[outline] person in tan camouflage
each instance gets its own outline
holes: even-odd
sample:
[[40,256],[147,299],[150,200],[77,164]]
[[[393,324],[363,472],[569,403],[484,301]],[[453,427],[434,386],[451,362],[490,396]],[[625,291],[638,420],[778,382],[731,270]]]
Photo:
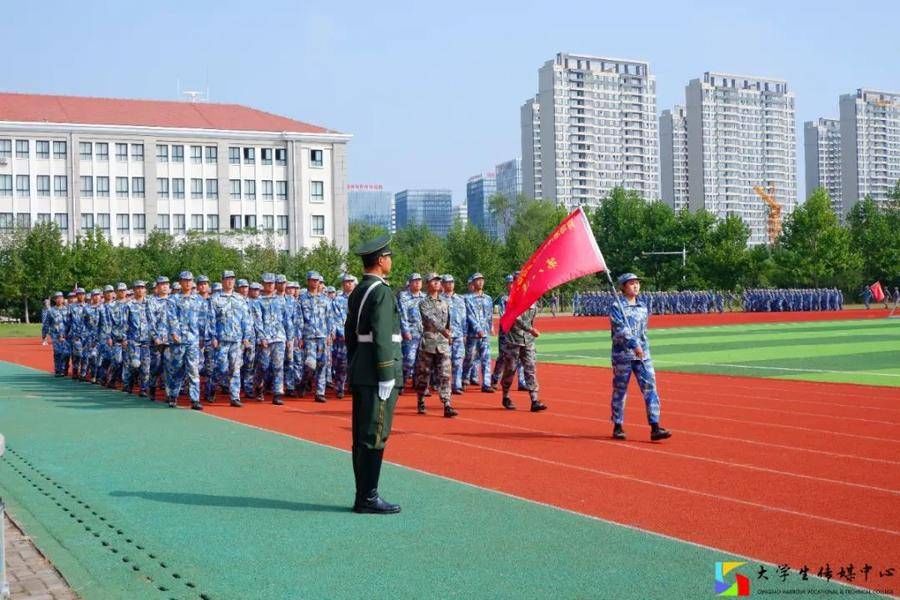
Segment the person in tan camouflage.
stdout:
[[502,390],[502,406],[510,411],[516,409],[509,395],[510,388],[515,377],[517,366],[521,365],[525,386],[529,393],[531,401],[531,411],[536,412],[544,410],[548,407],[539,401],[538,396],[539,387],[536,376],[536,362],[535,339],[539,336],[539,332],[534,326],[534,319],[538,310],[536,302],[516,318],[509,331],[505,334],[503,344],[500,350],[502,370],[501,382]]
[[426,298],[419,304],[423,330],[417,353],[414,372],[414,382],[418,397],[417,408],[419,414],[425,414],[425,404],[424,397],[433,373],[437,375],[439,396],[444,406],[444,416],[449,418],[457,415],[457,411],[451,406],[451,375],[450,342],[451,335],[449,305],[441,296],[441,276],[436,273],[430,273],[427,277],[428,288]]

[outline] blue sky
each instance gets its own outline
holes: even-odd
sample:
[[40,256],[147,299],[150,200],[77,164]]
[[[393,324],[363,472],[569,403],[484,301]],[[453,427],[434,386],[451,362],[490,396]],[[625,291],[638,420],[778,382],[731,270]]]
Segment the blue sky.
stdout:
[[[242,103],[353,134],[350,150],[349,182],[381,183],[394,192],[407,187],[445,187],[453,189],[455,203],[464,198],[466,178],[520,154],[519,105],[537,90],[537,69],[557,52],[566,51],[647,60],[657,78],[658,111],[683,102],[685,84],[708,70],[784,78],[796,92],[798,160],[802,159],[802,122],[821,116],[838,116],[838,96],[864,86],[900,92],[900,44],[895,24],[900,20],[900,3],[813,2],[760,0],[750,3],[716,2],[517,2],[501,3],[451,2],[172,2],[161,0],[153,2],[6,2],[0,30],[4,55],[0,89],[12,91],[165,99],[176,99],[179,80],[182,88],[210,86],[212,101]],[[804,193],[802,162],[797,191]]]

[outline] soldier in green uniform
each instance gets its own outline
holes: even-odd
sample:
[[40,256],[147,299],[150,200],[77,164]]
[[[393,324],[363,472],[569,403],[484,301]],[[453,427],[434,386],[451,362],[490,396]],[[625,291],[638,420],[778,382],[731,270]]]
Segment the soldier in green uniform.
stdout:
[[391,273],[392,261],[388,235],[359,246],[354,252],[362,258],[365,273],[362,281],[349,296],[345,335],[349,363],[348,380],[352,396],[352,452],[356,486],[356,494],[353,511],[357,513],[388,514],[400,512],[400,506],[386,502],[379,495],[377,489],[386,441],[390,432],[399,389],[403,382],[400,325],[400,318],[394,295],[385,279]]

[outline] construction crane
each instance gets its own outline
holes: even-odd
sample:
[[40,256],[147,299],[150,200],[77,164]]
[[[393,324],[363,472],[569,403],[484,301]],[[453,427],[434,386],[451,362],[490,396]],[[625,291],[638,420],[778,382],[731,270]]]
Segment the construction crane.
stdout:
[[772,184],[767,192],[762,186],[757,185],[752,188],[758,196],[767,204],[768,208],[767,231],[769,244],[774,244],[780,235],[782,228],[782,206],[775,200],[775,188]]

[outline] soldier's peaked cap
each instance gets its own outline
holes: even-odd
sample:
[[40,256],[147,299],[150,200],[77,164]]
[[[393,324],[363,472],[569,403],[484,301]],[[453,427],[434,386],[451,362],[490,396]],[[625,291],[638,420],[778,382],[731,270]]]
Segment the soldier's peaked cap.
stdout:
[[361,243],[354,249],[354,253],[359,256],[364,257],[372,255],[384,256],[392,253],[389,247],[391,240],[391,236],[387,235],[375,239]]

